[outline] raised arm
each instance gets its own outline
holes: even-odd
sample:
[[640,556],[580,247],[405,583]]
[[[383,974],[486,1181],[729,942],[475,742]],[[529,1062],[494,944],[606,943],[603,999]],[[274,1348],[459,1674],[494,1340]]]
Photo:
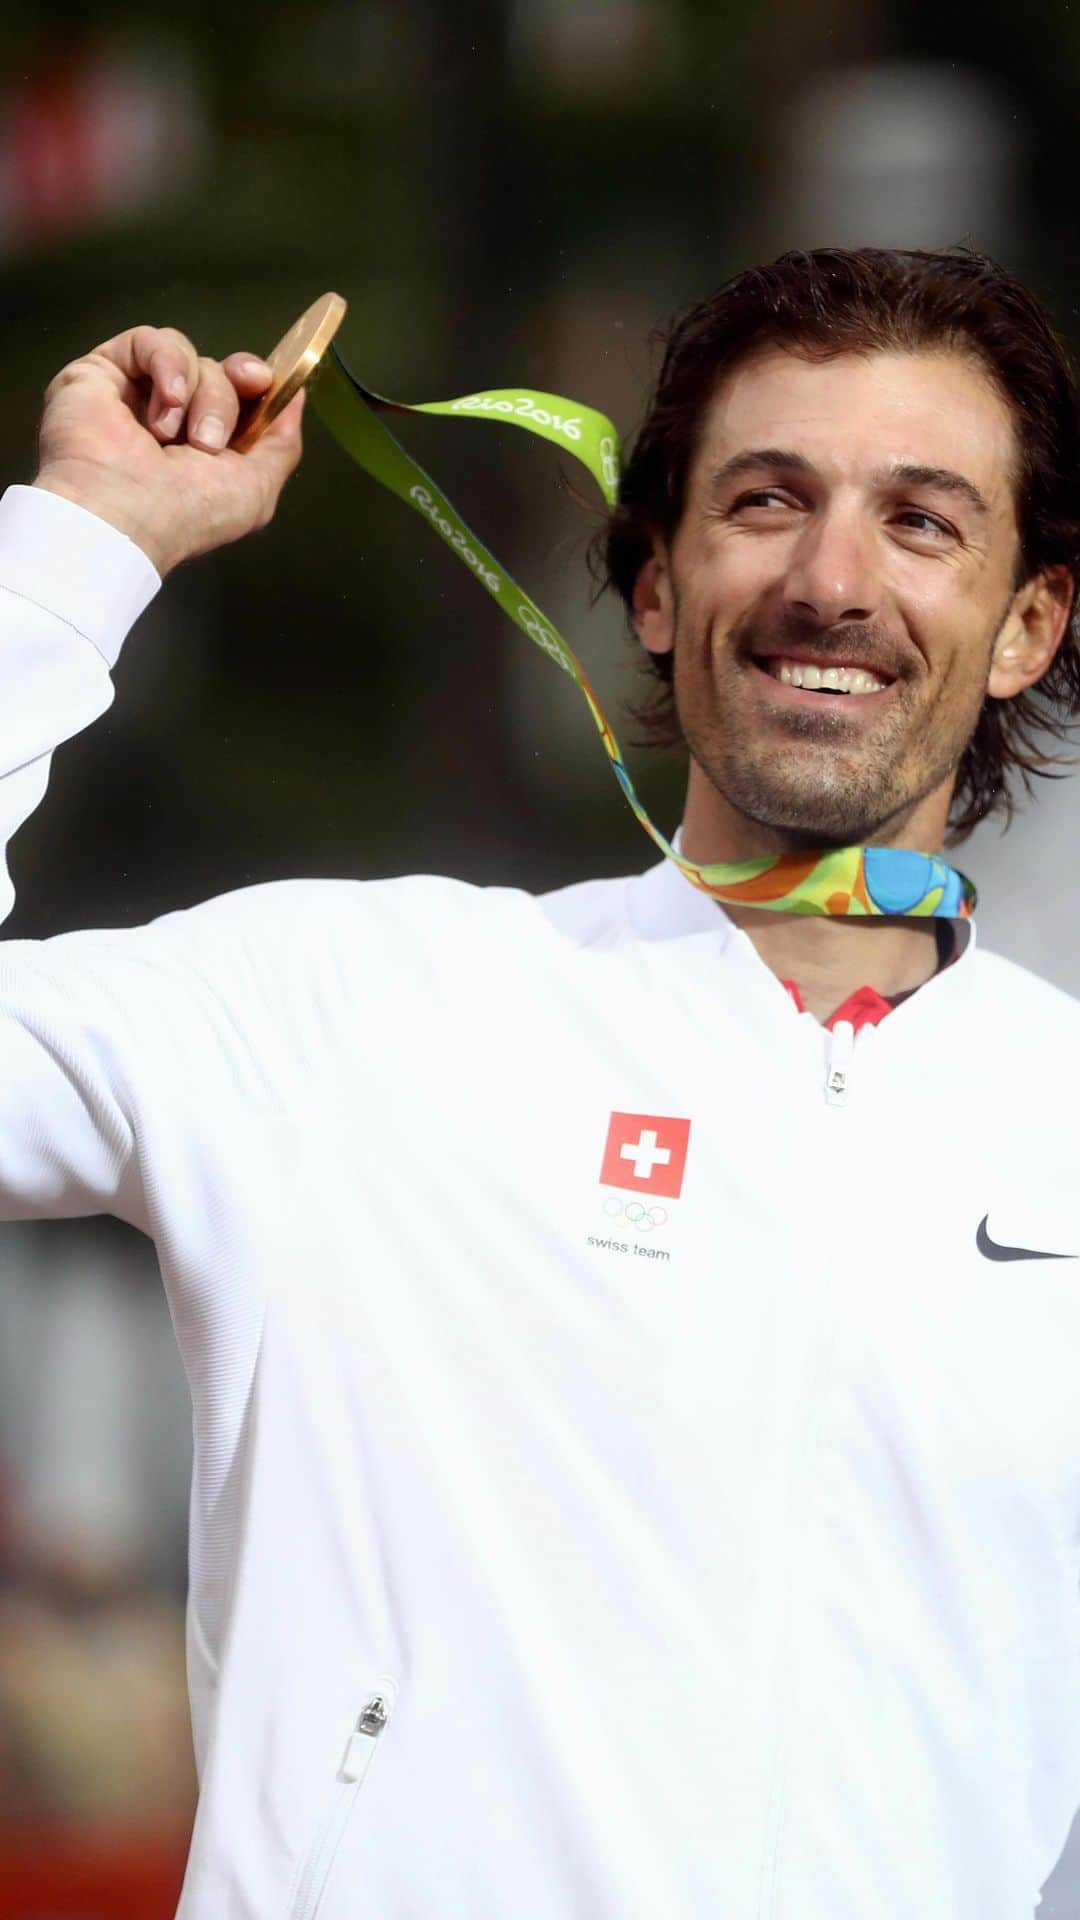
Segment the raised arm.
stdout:
[[9,842],[45,795],[53,749],[106,711],[113,698],[111,673],[127,631],[158,589],[160,577],[143,551],[102,519],[64,500],[24,486],[12,486],[0,500],[0,923],[8,918],[15,899],[6,861]]
[[[10,487],[0,503],[0,920],[14,901],[6,864],[6,844],[45,794],[52,750],[102,713],[112,700],[111,672],[128,629],[174,565],[266,525],[301,454],[300,395],[247,455],[227,449],[241,401],[264,392],[271,378],[264,362],[241,352],[218,364],[175,330],[140,327],[123,332],[65,368],[49,385],[42,424],[40,470],[32,487]],[[0,942],[0,1219],[114,1211],[145,1226],[135,1155],[135,1047],[153,1033],[153,995],[174,1008],[177,1022],[209,1017],[204,970],[195,962],[186,981],[185,955],[206,945],[197,912],[190,931],[75,934],[44,942]]]

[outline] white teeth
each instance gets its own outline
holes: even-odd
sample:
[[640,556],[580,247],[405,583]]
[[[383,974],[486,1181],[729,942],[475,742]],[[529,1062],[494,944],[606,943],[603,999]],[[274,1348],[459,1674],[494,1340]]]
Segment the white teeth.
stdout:
[[886,683],[864,669],[832,666],[823,669],[811,663],[775,660],[768,665],[772,675],[786,685],[791,685],[807,690],[827,689],[834,692],[862,694],[885,690]]

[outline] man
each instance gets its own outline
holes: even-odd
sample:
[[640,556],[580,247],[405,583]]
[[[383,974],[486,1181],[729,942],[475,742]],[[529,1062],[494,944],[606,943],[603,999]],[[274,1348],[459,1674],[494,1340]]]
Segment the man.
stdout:
[[[799,916],[716,904],[667,861],[630,880],[587,882],[541,898],[431,878],[253,887],[131,931],[82,933],[0,949],[0,1207],[8,1218],[112,1211],[154,1237],[193,1394],[195,1441],[188,1652],[201,1796],[180,1915],[198,1920],[1028,1920],[1080,1799],[1080,1394],[1080,1216],[1076,1180],[1080,1013],[1066,996],[974,946],[971,921]],[[723,289],[677,329],[609,532],[608,561],[651,657],[673,662],[674,708],[691,757],[680,851],[703,865],[848,844],[938,852],[952,804],[985,811],[1034,755],[1032,688],[1071,698],[1079,682],[1070,618],[1080,551],[1077,403],[1067,363],[1039,309],[1008,276],[974,255],[792,255]],[[175,563],[265,521],[300,448],[297,404],[249,456],[220,450],[265,368],[202,359],[181,335],[139,327],[68,368],[48,391],[38,481],[1,504],[0,776],[5,838],[43,797],[51,749],[104,709],[123,631]]]

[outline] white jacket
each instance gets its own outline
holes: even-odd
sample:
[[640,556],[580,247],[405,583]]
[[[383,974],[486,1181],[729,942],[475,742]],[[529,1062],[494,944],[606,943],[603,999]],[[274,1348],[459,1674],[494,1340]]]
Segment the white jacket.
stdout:
[[[195,1406],[188,1659],[201,1796],[180,1916],[194,1920],[1028,1920],[1080,1799],[1080,1175],[1077,1164],[1080,1009],[1033,976],[974,947],[855,1043],[799,1012],[745,937],[668,862],[632,879],[589,882],[543,898],[427,877],[368,884],[299,881],[244,890],[140,928],[0,943],[0,1213],[8,1219],[112,1211],[154,1238]],[[50,750],[109,704],[108,665],[157,576],[121,536],[65,502],[13,488],[0,506],[0,836],[5,841],[44,793]]]

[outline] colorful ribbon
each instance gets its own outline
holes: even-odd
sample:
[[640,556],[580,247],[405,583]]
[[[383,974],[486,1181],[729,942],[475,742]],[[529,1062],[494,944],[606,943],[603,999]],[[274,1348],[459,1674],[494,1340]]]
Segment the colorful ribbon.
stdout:
[[377,418],[384,413],[449,415],[516,425],[570,452],[591,473],[609,507],[617,501],[621,464],[620,442],[611,421],[599,412],[546,393],[516,389],[485,390],[448,401],[409,405],[393,402],[363,387],[332,346],[311,381],[311,400],[317,414],[342,446],[368,473],[422,515],[512,621],[578,685],[588,705],[616,777],[635,816],[659,848],[703,892],[723,902],[819,916],[896,915],[966,917],[974,911],[976,895],[972,883],[937,855],[886,847],[847,848],[701,866],[679,853],[652,821],[637,796],[619,746],[576,654],[536,605],[467,526],[443,492]]

